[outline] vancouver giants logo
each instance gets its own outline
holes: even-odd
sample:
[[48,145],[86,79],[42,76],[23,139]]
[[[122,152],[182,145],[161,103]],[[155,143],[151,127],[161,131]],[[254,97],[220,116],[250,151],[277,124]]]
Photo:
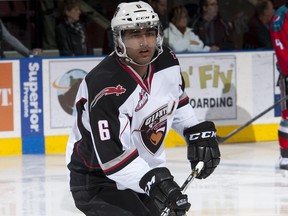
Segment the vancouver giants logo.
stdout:
[[97,94],[91,103],[90,110],[95,106],[99,99],[100,99],[104,96],[111,95],[111,94],[115,94],[117,96],[126,92],[126,89],[124,88],[119,84],[115,87],[107,87],[105,88]]
[[135,113],[136,112],[143,108],[146,103],[147,103],[148,99],[148,94],[145,90],[141,89],[141,92],[139,94],[139,100],[137,105],[135,109]]
[[161,107],[149,116],[145,118],[140,128],[142,141],[146,149],[150,151],[151,153],[155,154],[158,150],[163,142],[167,129],[167,110],[168,106],[166,105],[162,107]]

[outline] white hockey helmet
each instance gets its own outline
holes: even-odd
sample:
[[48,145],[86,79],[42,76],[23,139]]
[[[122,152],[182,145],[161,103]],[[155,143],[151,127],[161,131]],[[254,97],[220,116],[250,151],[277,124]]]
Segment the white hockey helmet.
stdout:
[[135,62],[127,55],[125,46],[122,39],[122,34],[121,34],[123,30],[133,29],[154,28],[157,30],[156,48],[157,54],[148,64],[154,61],[163,51],[162,47],[163,39],[163,33],[161,25],[159,19],[158,14],[154,12],[153,8],[147,3],[142,1],[137,1],[139,2],[123,3],[119,4],[111,21],[111,26],[113,33],[113,37],[115,46],[115,50],[118,56],[127,59],[125,60],[134,64],[139,65],[139,64]]

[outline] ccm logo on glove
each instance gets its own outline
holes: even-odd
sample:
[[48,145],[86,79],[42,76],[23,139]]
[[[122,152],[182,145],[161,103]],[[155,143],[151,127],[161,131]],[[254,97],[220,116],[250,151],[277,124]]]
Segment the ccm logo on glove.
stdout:
[[209,138],[216,137],[216,131],[206,131],[197,133],[191,134],[189,134],[189,139],[190,141],[199,139],[200,138],[204,139]]
[[150,190],[152,186],[155,182],[155,176],[153,176],[150,181],[148,181],[146,185],[144,190],[147,195],[150,196],[150,193],[149,195],[150,191]]

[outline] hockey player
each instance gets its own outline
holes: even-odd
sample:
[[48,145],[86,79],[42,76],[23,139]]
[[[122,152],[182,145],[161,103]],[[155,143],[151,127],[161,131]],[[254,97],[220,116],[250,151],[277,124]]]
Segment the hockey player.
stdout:
[[[288,2],[282,6],[277,10],[272,18],[270,31],[272,43],[274,48],[277,59],[277,65],[279,72],[279,85],[281,94],[281,98],[287,96],[288,92],[288,33]],[[288,102],[286,101],[281,104],[281,116],[282,116],[280,124],[278,128],[278,137],[280,148],[280,161],[279,163],[280,169],[288,170],[288,106],[287,108]]]
[[66,157],[68,168],[70,172],[70,187],[76,206],[87,215],[108,216],[159,216],[165,207],[170,207],[170,215],[184,215],[189,210],[190,204],[186,194],[182,194],[181,190],[170,172],[165,166],[165,154],[163,141],[171,127],[186,138],[188,146],[188,158],[193,169],[199,161],[204,161],[204,167],[198,176],[199,179],[205,178],[211,174],[220,162],[220,153],[216,137],[216,131],[213,123],[206,121],[199,123],[184,91],[184,84],[177,58],[171,50],[162,46],[162,32],[158,16],[148,3],[140,2],[120,3],[111,22],[111,27],[114,35],[115,51],[96,66],[83,80],[79,88],[76,100],[77,117],[75,125],[68,140]]

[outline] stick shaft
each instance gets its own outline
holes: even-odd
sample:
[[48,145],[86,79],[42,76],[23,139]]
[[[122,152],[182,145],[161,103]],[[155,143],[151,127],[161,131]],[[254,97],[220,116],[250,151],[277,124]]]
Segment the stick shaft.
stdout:
[[193,169],[189,176],[188,176],[183,184],[182,183],[181,190],[183,192],[185,192],[190,183],[196,178],[203,168],[204,167],[204,163],[203,161],[199,161],[195,168],[196,169]]
[[[185,191],[190,183],[194,180],[201,171],[203,169],[204,163],[203,161],[199,161],[194,170],[192,170],[192,171],[186,179],[182,186],[181,187],[181,191],[184,192],[185,192]],[[170,208],[166,207],[161,214],[161,216],[168,216],[170,212]]]
[[274,108],[282,102],[288,99],[288,95],[284,97],[279,100],[271,106],[262,112],[257,115],[253,118],[240,127],[236,129],[229,134],[225,137],[220,137],[218,136],[217,138],[219,143],[223,143],[224,142],[228,139],[235,135],[235,134],[239,132],[245,128],[258,119]]

